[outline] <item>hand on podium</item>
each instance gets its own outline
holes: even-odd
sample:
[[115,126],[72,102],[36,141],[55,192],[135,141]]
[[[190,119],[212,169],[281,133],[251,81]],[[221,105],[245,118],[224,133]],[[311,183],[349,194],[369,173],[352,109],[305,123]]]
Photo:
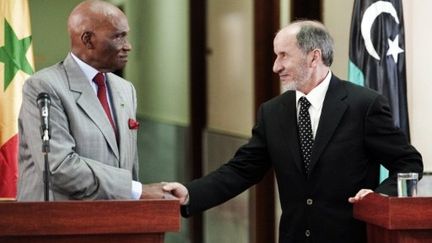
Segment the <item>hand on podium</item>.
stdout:
[[355,203],[361,200],[367,195],[370,193],[374,192],[373,191],[369,189],[362,189],[353,197],[348,198],[348,201],[351,203]]

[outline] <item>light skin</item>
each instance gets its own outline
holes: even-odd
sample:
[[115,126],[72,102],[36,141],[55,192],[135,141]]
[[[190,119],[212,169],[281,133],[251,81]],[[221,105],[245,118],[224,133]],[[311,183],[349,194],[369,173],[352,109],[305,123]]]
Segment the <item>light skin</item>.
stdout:
[[[296,35],[300,30],[302,22],[297,22],[280,30],[274,39],[274,52],[276,56],[273,67],[273,72],[279,75],[280,81],[283,87],[288,90],[298,90],[306,95],[323,81],[330,70],[328,66],[323,63],[322,56],[322,51],[319,49],[315,49],[305,53],[301,50],[297,42]],[[181,204],[187,204],[189,196],[187,188],[183,185],[176,182],[162,184],[162,189],[173,194],[173,195],[179,199]],[[348,198],[348,202],[355,203],[363,199],[365,196],[373,191],[369,189],[361,189],[355,196]],[[309,22],[307,23],[321,26],[320,24],[313,22]]]
[[314,88],[322,82],[329,71],[329,67],[323,64],[321,57],[321,50],[316,49],[304,54],[297,44],[296,35],[300,29],[299,24],[293,24],[279,31],[274,40],[274,52],[276,56],[273,67],[273,72],[278,74],[282,85],[287,88],[293,90],[293,89],[298,90],[305,94],[307,94]]
[[[116,7],[106,2],[105,1],[84,1],[75,8],[70,15],[68,21],[68,30],[71,42],[71,52],[79,58],[100,72],[112,72],[121,69],[126,65],[129,51],[131,51],[132,47],[128,40],[129,25],[126,17],[123,12]],[[142,185],[142,190],[141,199],[155,199],[166,198],[166,193],[163,192],[159,183]]]
[[188,191],[186,187],[180,183],[176,182],[172,182],[166,183],[162,182],[161,184],[162,188],[165,192],[171,193],[172,195],[178,199],[181,205],[184,205],[188,203],[189,195]]

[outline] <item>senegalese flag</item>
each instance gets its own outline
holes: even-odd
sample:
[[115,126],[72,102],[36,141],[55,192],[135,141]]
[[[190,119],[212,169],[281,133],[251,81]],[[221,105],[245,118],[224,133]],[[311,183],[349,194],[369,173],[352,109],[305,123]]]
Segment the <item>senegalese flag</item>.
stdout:
[[18,173],[18,124],[17,120],[22,98],[22,87],[24,82],[33,72],[33,58],[31,40],[31,33],[29,11],[27,0],[1,0],[0,3],[0,197],[12,198],[16,197]]
[[[409,139],[409,129],[407,105],[406,84],[405,37],[402,4],[401,0],[355,0],[351,25],[351,30],[349,54],[349,80],[363,86],[371,88],[384,95],[389,101],[395,124],[398,128],[399,126]],[[382,180],[388,177],[388,171],[382,167],[380,178]]]

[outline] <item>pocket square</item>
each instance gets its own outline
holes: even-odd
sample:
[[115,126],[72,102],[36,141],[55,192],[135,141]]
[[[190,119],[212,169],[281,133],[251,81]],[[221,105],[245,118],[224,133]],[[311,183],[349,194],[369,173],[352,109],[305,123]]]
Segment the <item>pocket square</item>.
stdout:
[[140,125],[138,121],[135,120],[130,118],[128,121],[129,130],[130,129],[136,130],[138,129]]

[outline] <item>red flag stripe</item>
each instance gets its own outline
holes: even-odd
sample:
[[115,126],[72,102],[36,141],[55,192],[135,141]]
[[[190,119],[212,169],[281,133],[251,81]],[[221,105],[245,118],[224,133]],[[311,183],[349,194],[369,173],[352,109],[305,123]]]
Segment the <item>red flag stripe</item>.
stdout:
[[17,157],[18,153],[18,135],[15,135],[0,147],[0,197],[11,198],[15,198],[17,192],[16,188],[18,176],[17,167],[18,167],[17,163],[18,159]]

